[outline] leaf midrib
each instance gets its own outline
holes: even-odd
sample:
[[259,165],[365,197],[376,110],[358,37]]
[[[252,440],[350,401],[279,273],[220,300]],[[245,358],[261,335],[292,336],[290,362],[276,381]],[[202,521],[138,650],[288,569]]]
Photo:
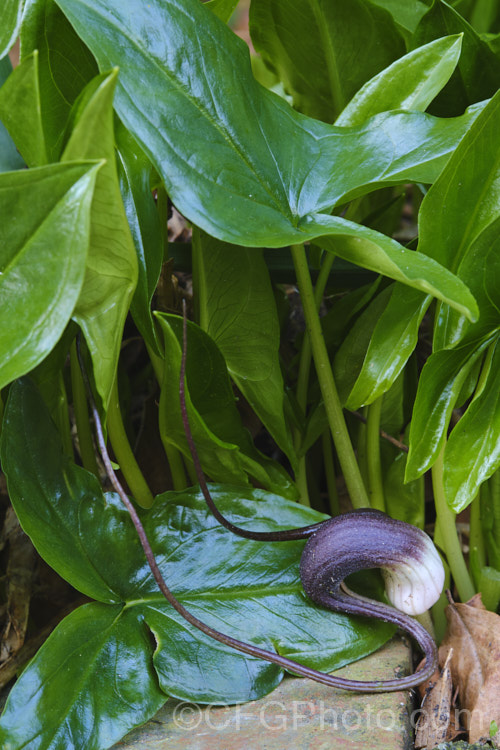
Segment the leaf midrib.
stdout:
[[342,111],[344,105],[340,78],[338,68],[337,59],[332,41],[327,29],[327,24],[318,2],[318,0],[309,0],[319,32],[319,36],[324,50],[327,70],[331,93],[334,112],[338,114]]
[[[234,588],[223,590],[205,589],[207,590],[194,590],[180,594],[173,592],[177,600],[181,602],[190,602],[195,605],[197,600],[206,601],[221,601],[262,598],[272,597],[282,595],[289,595],[299,593],[303,591],[300,581],[297,580],[294,584],[283,584],[275,587],[258,585],[241,588]],[[136,606],[146,605],[157,602],[164,602],[170,605],[162,594],[159,592],[138,599],[128,600],[125,601],[125,608],[130,608]]]
[[[175,77],[167,67],[163,68],[153,56],[145,53],[138,41],[127,34],[117,20],[112,20],[97,9],[88,5],[84,0],[79,1],[95,15],[101,18],[120,33],[139,53],[141,57],[152,64],[160,72],[160,78],[163,74],[172,86],[190,101],[196,110],[202,113],[211,126],[219,133],[254,176],[258,182],[271,199],[278,212],[292,223],[293,213],[286,192],[281,172],[278,168],[278,161],[270,146],[264,131],[260,126],[260,131],[276,169],[276,175],[283,188],[283,195],[284,203],[278,202],[277,198],[268,185],[263,181],[259,172],[240,149],[238,145],[210,114],[189,92]],[[175,153],[180,158],[179,150],[166,140],[162,135],[162,139]],[[117,86],[124,91],[131,102],[135,103],[129,93],[119,81]],[[134,107],[151,125],[155,127],[143,111]],[[191,18],[182,7],[176,6],[177,10],[182,12],[191,22]],[[284,204],[288,208],[288,214],[283,212]],[[250,99],[251,107],[255,111],[253,99]],[[260,123],[260,117],[255,113],[257,123]]]

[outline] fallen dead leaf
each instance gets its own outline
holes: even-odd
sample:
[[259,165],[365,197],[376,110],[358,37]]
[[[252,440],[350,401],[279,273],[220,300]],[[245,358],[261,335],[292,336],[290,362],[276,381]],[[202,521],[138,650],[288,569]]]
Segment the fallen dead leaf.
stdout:
[[451,716],[452,680],[450,665],[453,649],[450,650],[440,675],[427,694],[422,705],[422,709],[416,729],[415,747],[430,750],[448,738]]
[[473,743],[479,740],[492,740],[496,747],[500,747],[500,731],[491,737],[489,728],[500,726],[500,616],[485,609],[481,601],[480,594],[476,596],[465,604],[451,603],[446,609],[448,628],[439,651],[440,663],[444,663],[450,649],[454,649],[450,664],[453,681],[458,687],[460,699],[460,719],[469,732],[469,741]]

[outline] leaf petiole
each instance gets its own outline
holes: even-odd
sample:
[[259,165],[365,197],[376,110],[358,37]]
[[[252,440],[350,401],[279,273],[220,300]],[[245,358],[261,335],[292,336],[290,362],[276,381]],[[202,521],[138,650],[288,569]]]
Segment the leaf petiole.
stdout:
[[308,332],[311,342],[311,347],[319,382],[334,443],[350,496],[354,508],[370,507],[368,496],[362,479],[350,439],[330,364],[329,358],[322,332],[304,246],[304,244],[290,246],[293,259]]
[[450,571],[462,601],[466,602],[473,597],[476,592],[467,568],[457,534],[455,522],[455,514],[448,506],[445,495],[443,481],[444,446],[440,452],[431,470],[438,529],[439,529],[439,538],[443,545]]
[[148,508],[152,506],[154,498],[138,465],[127,437],[121,414],[117,384],[117,377],[115,377],[108,408],[107,419],[108,435],[118,463],[130,489],[131,493],[141,507]]

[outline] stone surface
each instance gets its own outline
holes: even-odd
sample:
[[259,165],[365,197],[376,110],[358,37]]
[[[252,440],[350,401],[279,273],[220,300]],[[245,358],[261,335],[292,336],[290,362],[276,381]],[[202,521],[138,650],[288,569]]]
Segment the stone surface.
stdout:
[[[163,708],[146,725],[131,732],[120,742],[113,746],[115,750],[231,750],[328,750],[340,748],[351,750],[407,750],[413,746],[410,692],[374,694],[355,694],[330,688],[302,678],[286,677],[276,690],[261,700],[241,705],[227,707],[198,705],[169,699]],[[371,680],[405,676],[409,672],[410,652],[407,642],[396,636],[391,642],[374,654],[335,673],[355,679]]]

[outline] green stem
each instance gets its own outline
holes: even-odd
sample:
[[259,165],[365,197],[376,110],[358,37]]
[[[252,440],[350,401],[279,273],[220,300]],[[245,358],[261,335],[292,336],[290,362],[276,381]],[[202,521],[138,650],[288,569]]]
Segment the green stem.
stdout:
[[[161,439],[169,466],[172,479],[172,483],[174,490],[179,491],[185,489],[189,486],[187,479],[181,454],[179,450],[165,439],[164,435],[160,434]],[[146,345],[147,349],[155,374],[158,383],[161,389],[163,380],[163,372],[164,368],[162,359],[156,355],[152,349]]]
[[187,472],[192,486],[195,486],[199,484],[198,479],[193,461],[189,456],[181,456],[184,460]]
[[438,548],[445,572],[445,576],[443,589],[438,600],[431,609],[435,633],[436,642],[439,644],[444,637],[447,627],[447,622],[445,610],[449,603],[446,592],[450,587],[450,570],[447,562],[441,553],[444,548],[444,543],[438,522],[435,524],[433,540],[435,544]]
[[329,423],[334,443],[347,487],[354,508],[369,507],[369,500],[359,470],[352,445],[349,436],[337,390],[331,369],[328,354],[324,340],[316,304],[304,245],[291,245],[291,250],[308,332],[310,337],[313,357]]
[[337,516],[340,512],[339,500],[336,482],[335,471],[332,448],[333,448],[329,431],[326,429],[322,435],[322,446],[324,466],[329,502],[330,512],[332,516]]
[[448,564],[460,597],[464,603],[474,596],[475,590],[468,571],[465,562],[456,530],[455,519],[456,514],[449,508],[445,497],[443,479],[445,445],[443,447],[431,470],[435,505],[440,538],[447,558]]
[[477,589],[479,587],[479,582],[481,570],[487,565],[486,554],[481,522],[481,499],[480,495],[482,487],[474,499],[471,504],[470,519],[469,548],[470,571]]
[[297,465],[297,469],[295,473],[295,483],[299,492],[299,503],[306,507],[311,507],[307,477],[307,465],[306,456],[304,455],[298,459]]
[[[307,398],[309,382],[309,378],[312,355],[311,342],[310,337],[306,330],[303,340],[300,354],[299,369],[296,390],[296,397],[299,405],[305,414],[307,406]],[[333,253],[327,253],[320,271],[314,291],[314,298],[317,312],[318,311],[335,257]],[[296,449],[300,448],[300,444],[296,445]],[[300,432],[297,433],[300,441]]]
[[435,630],[430,611],[428,610],[421,614],[414,617],[427,631],[433,638],[435,640],[436,635]]
[[[312,352],[310,338],[306,330],[303,338],[300,355],[296,393],[297,403],[305,417],[307,410],[307,400]],[[320,271],[314,292],[314,297],[317,311],[320,305],[335,256],[331,254],[327,254]],[[307,459],[303,455],[299,460],[295,478],[299,491],[301,504],[310,506],[307,478]],[[296,428],[293,430],[294,445],[296,452],[300,450],[302,439],[302,431]]]
[[121,471],[129,487],[131,493],[139,505],[144,508],[148,508],[152,506],[154,498],[138,465],[127,437],[122,418],[119,401],[117,383],[117,377],[115,377],[107,414],[107,420],[108,436]]
[[76,340],[73,340],[70,350],[70,366],[73,401],[73,407],[75,420],[78,436],[78,442],[81,459],[84,468],[99,478],[99,472],[97,463],[89,418],[85,386],[77,356],[76,344]]
[[367,414],[366,440],[367,450],[368,492],[372,508],[385,512],[385,503],[381,462],[380,449],[380,425],[383,397],[382,395],[368,407]]

